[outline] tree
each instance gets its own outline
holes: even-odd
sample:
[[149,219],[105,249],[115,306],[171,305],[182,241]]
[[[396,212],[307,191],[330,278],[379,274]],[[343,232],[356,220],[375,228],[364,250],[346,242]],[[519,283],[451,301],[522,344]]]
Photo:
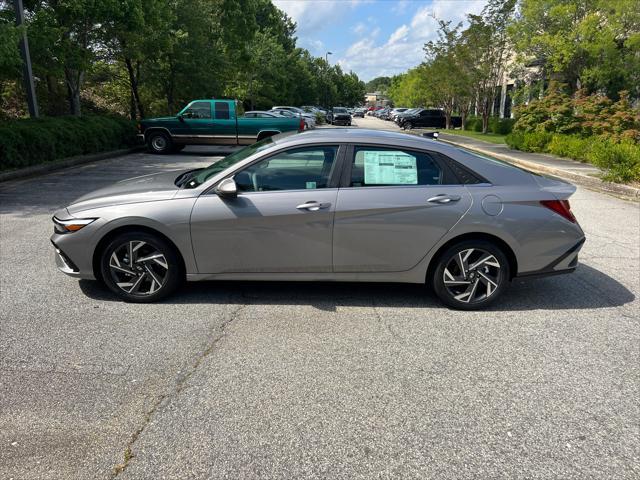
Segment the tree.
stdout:
[[489,120],[496,93],[496,89],[502,82],[509,53],[510,42],[509,44],[508,30],[515,8],[515,0],[489,0],[480,15],[469,15],[469,27],[462,33],[462,39],[474,53],[475,61],[470,74],[473,80],[478,112],[482,118],[482,132],[487,133]]
[[543,64],[542,76],[558,78],[569,86],[571,94],[584,87],[590,92],[603,91],[611,98],[616,99],[620,90],[629,89],[633,98],[640,98],[640,57],[638,53],[640,46],[640,7],[637,0],[544,0],[521,0],[518,15],[510,31],[522,63],[535,60]]

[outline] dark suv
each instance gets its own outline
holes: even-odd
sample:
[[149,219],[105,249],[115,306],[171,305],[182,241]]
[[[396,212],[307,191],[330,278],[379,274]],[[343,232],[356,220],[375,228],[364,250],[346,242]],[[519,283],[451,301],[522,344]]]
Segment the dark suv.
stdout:
[[[405,129],[411,129],[415,127],[445,128],[446,124],[446,118],[444,112],[438,109],[421,109],[410,114],[406,114],[398,116],[398,125]],[[457,116],[451,116],[451,127],[461,127],[461,117]]]
[[341,125],[350,126],[352,118],[346,108],[342,107],[335,107],[328,113],[328,121],[333,125]]

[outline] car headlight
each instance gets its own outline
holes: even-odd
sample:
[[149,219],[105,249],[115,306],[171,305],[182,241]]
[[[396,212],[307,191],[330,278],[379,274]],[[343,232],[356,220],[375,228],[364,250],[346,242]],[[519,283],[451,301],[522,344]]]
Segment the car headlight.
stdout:
[[75,232],[83,228],[91,223],[96,220],[95,218],[81,219],[77,219],[61,220],[53,216],[54,228],[54,232],[61,234]]

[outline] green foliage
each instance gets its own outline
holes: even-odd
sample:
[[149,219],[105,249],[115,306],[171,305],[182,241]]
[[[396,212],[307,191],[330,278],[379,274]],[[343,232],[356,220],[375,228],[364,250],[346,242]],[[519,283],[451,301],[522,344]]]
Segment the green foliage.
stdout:
[[506,137],[506,143],[512,148],[524,151],[546,153],[569,158],[593,164],[603,169],[605,173],[604,178],[609,181],[622,182],[636,181],[640,180],[640,145],[627,140],[620,142],[604,137],[588,137],[584,138],[574,135],[553,134],[546,132],[532,132],[514,131]]
[[0,170],[20,168],[77,155],[95,153],[126,147],[134,144],[136,132],[134,123],[120,117],[110,116],[86,116],[81,119],[76,117],[65,117],[13,120],[5,122],[0,126]]
[[377,77],[373,79],[366,83],[365,87],[368,92],[372,92],[379,91],[384,93],[388,90],[391,85],[393,80],[391,77],[381,76],[382,77]]
[[[496,117],[491,117],[489,120],[489,130],[491,133],[505,135],[511,133],[513,126],[515,123],[514,119],[505,118],[501,119]],[[481,130],[482,124],[480,120],[480,128]]]
[[551,141],[553,135],[547,132],[539,131],[530,132],[514,131],[506,137],[505,142],[512,148],[523,151],[536,152],[545,152],[548,145]]
[[590,92],[603,91],[610,98],[616,99],[619,91],[631,88],[631,95],[637,99],[640,95],[640,57],[637,53],[640,45],[640,10],[637,0],[520,0],[518,20],[511,25],[510,31],[522,64],[532,60],[544,60],[543,75],[559,77],[568,85],[572,94],[580,85]]
[[[330,66],[322,59],[311,56],[307,50],[296,48],[295,23],[269,0],[42,0],[25,2],[28,33],[41,110],[50,116],[70,112],[80,115],[81,107],[93,111],[107,107],[113,112],[128,114],[133,118],[173,114],[194,98],[233,96],[256,108],[270,107],[276,104],[307,104],[350,105],[362,103],[366,86],[353,72],[343,72],[339,65]],[[13,15],[11,2],[0,2],[0,109],[14,111],[7,106],[15,104],[15,88],[9,88],[20,82],[20,64],[17,46],[17,31],[12,25]]]
[[620,92],[618,101],[614,102],[606,96],[598,93],[588,96],[584,90],[580,90],[572,97],[565,93],[564,87],[556,82],[552,82],[543,98],[515,108],[517,119],[513,127],[515,131],[526,132],[545,132],[565,134],[575,134],[582,137],[599,136],[604,136],[618,142],[624,140],[635,142],[640,142],[640,110],[632,106],[627,91]]

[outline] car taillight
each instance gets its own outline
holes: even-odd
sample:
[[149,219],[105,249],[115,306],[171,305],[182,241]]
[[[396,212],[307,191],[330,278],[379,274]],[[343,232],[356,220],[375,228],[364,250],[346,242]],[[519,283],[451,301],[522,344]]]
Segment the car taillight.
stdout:
[[300,121],[299,127],[299,131],[304,131],[305,127],[305,123],[304,119],[301,118]]
[[544,200],[539,203],[548,208],[573,223],[576,223],[576,219],[571,210],[570,204],[568,200]]

